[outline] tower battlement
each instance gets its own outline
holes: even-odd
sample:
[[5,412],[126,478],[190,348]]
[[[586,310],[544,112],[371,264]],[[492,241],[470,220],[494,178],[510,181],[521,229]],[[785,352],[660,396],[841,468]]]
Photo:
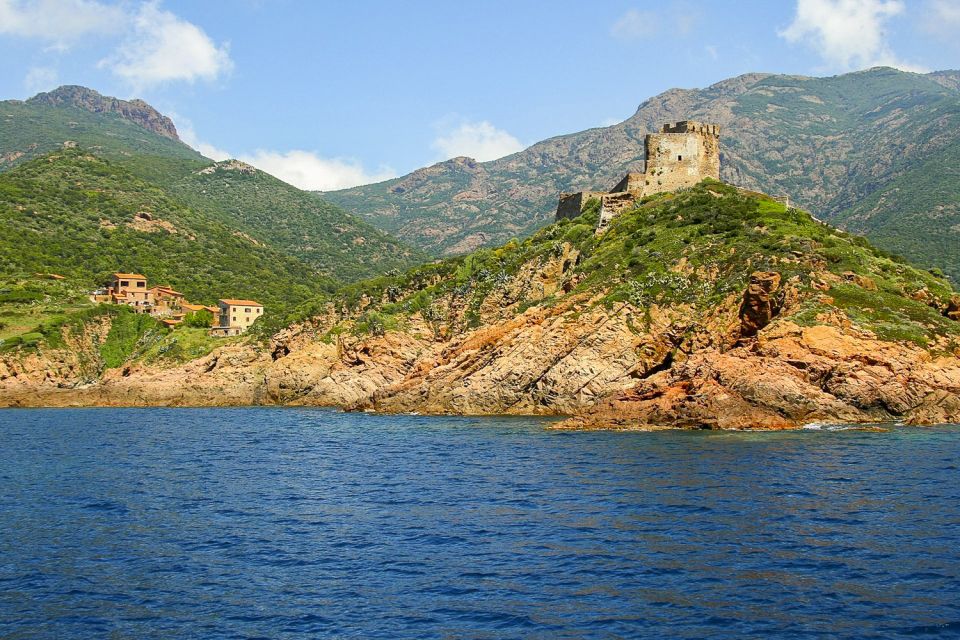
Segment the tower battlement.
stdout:
[[662,126],[661,133],[696,133],[706,135],[720,136],[720,125],[712,124],[708,124],[696,121],[681,121],[674,124],[667,123]]

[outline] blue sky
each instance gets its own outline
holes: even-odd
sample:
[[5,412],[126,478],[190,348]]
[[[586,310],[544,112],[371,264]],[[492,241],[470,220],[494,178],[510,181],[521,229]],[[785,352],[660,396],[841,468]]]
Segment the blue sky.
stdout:
[[489,160],[548,137],[613,123],[629,117],[643,100],[672,87],[703,87],[733,75],[755,71],[828,76],[881,64],[920,71],[960,67],[960,0],[785,0],[539,1],[435,2],[246,0],[222,1],[0,0],[0,97],[21,99],[62,84],[81,84],[121,98],[141,97],[174,119],[185,140],[213,157],[240,157],[303,188],[328,189],[384,179],[458,154]]

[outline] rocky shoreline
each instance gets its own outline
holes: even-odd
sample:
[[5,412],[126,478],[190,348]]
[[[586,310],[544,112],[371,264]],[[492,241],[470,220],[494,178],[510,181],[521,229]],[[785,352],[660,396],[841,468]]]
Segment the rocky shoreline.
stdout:
[[585,322],[569,323],[570,309],[532,309],[510,320],[441,343],[410,331],[326,344],[304,327],[279,335],[269,348],[248,344],[228,346],[177,368],[132,367],[110,370],[94,382],[76,381],[77,367],[66,360],[76,351],[31,356],[14,367],[6,360],[0,368],[0,407],[321,406],[391,413],[479,415],[567,415],[554,429],[643,429],[672,428],[762,430],[799,428],[813,422],[869,424],[892,421],[920,424],[960,422],[960,358],[952,354],[933,355],[919,347],[880,340],[843,322],[802,327],[786,319],[777,319],[749,339],[724,350],[721,345],[694,347],[698,342],[710,343],[710,334],[687,334],[678,346],[676,318],[658,317],[648,333],[638,335],[627,329],[639,312],[626,306],[611,312],[597,311]]
[[303,320],[275,333],[269,341],[228,344],[186,363],[128,355],[122,366],[108,366],[101,352],[111,328],[109,315],[92,321],[52,342],[0,354],[0,406],[226,406],[249,405],[324,406],[356,411],[450,415],[548,415],[564,417],[557,429],[796,429],[813,422],[934,424],[960,422],[960,298],[945,278],[886,256],[859,239],[830,228],[763,195],[707,181],[696,188],[645,203],[616,217],[606,232],[595,232],[597,211],[547,227],[525,241],[348,287],[313,307]]

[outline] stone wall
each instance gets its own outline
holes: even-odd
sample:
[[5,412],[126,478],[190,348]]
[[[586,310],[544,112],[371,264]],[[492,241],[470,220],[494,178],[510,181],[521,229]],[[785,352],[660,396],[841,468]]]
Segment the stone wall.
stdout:
[[556,214],[556,221],[565,218],[574,218],[580,216],[587,202],[591,199],[601,199],[605,194],[604,192],[586,191],[585,192],[569,193],[561,193]]
[[630,172],[620,182],[611,189],[610,193],[628,192],[643,193],[645,186],[645,173]]

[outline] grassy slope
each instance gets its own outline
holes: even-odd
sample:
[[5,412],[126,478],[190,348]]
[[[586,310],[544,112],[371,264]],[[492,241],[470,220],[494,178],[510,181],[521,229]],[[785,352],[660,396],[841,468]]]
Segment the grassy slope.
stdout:
[[[196,301],[211,302],[220,297],[251,297],[275,307],[288,305],[304,299],[329,284],[302,263],[270,247],[259,246],[242,237],[213,216],[188,207],[155,186],[106,161],[77,150],[66,150],[26,163],[0,177],[0,275],[11,276],[41,272],[56,272],[92,286],[115,270],[144,272],[155,283],[170,283]],[[150,233],[131,227],[137,213],[146,211],[156,220],[174,225],[176,234],[162,229]]]
[[[650,200],[633,211],[620,215],[603,235],[594,235],[598,202],[581,217],[548,226],[526,240],[413,269],[399,276],[380,278],[342,289],[333,299],[360,314],[356,322],[333,330],[376,331],[404,326],[410,316],[418,312],[433,322],[449,324],[452,302],[467,309],[457,330],[465,330],[480,324],[480,310],[485,298],[506,288],[524,265],[562,255],[565,242],[580,250],[579,260],[564,276],[576,284],[568,294],[600,294],[604,305],[627,300],[640,307],[683,304],[706,312],[743,291],[753,270],[779,271],[785,281],[793,278],[802,301],[794,317],[799,322],[813,322],[817,314],[835,307],[845,311],[855,323],[887,340],[904,340],[926,345],[960,336],[960,323],[946,319],[934,307],[908,297],[923,288],[942,305],[953,292],[947,281],[876,249],[863,239],[819,223],[803,211],[787,208],[766,196],[739,191],[726,185],[708,182],[689,191]],[[878,290],[868,291],[842,277],[849,270],[873,280]],[[833,277],[829,302],[813,287],[814,278]],[[563,294],[541,300],[517,301],[518,312],[532,304],[555,304]],[[299,311],[301,317],[320,310],[327,298]],[[374,304],[359,311],[366,300]]]
[[216,170],[210,173],[192,172],[170,185],[170,191],[192,206],[243,230],[262,243],[270,245],[298,258],[318,272],[343,281],[351,281],[374,276],[392,269],[407,268],[426,259],[424,254],[410,248],[384,232],[314,195],[291,186],[262,171],[244,172],[229,169],[230,163],[218,163]]
[[259,171],[251,176],[221,169],[211,174],[196,173],[213,162],[184,144],[149,131],[114,114],[96,113],[70,106],[53,106],[15,101],[0,102],[0,171],[9,170],[30,160],[62,149],[64,141],[73,141],[81,148],[111,161],[112,166],[121,167],[186,204],[201,217],[245,233],[275,250],[299,259],[320,274],[345,281],[371,277],[394,268],[405,268],[424,260],[424,255],[344,210]]

